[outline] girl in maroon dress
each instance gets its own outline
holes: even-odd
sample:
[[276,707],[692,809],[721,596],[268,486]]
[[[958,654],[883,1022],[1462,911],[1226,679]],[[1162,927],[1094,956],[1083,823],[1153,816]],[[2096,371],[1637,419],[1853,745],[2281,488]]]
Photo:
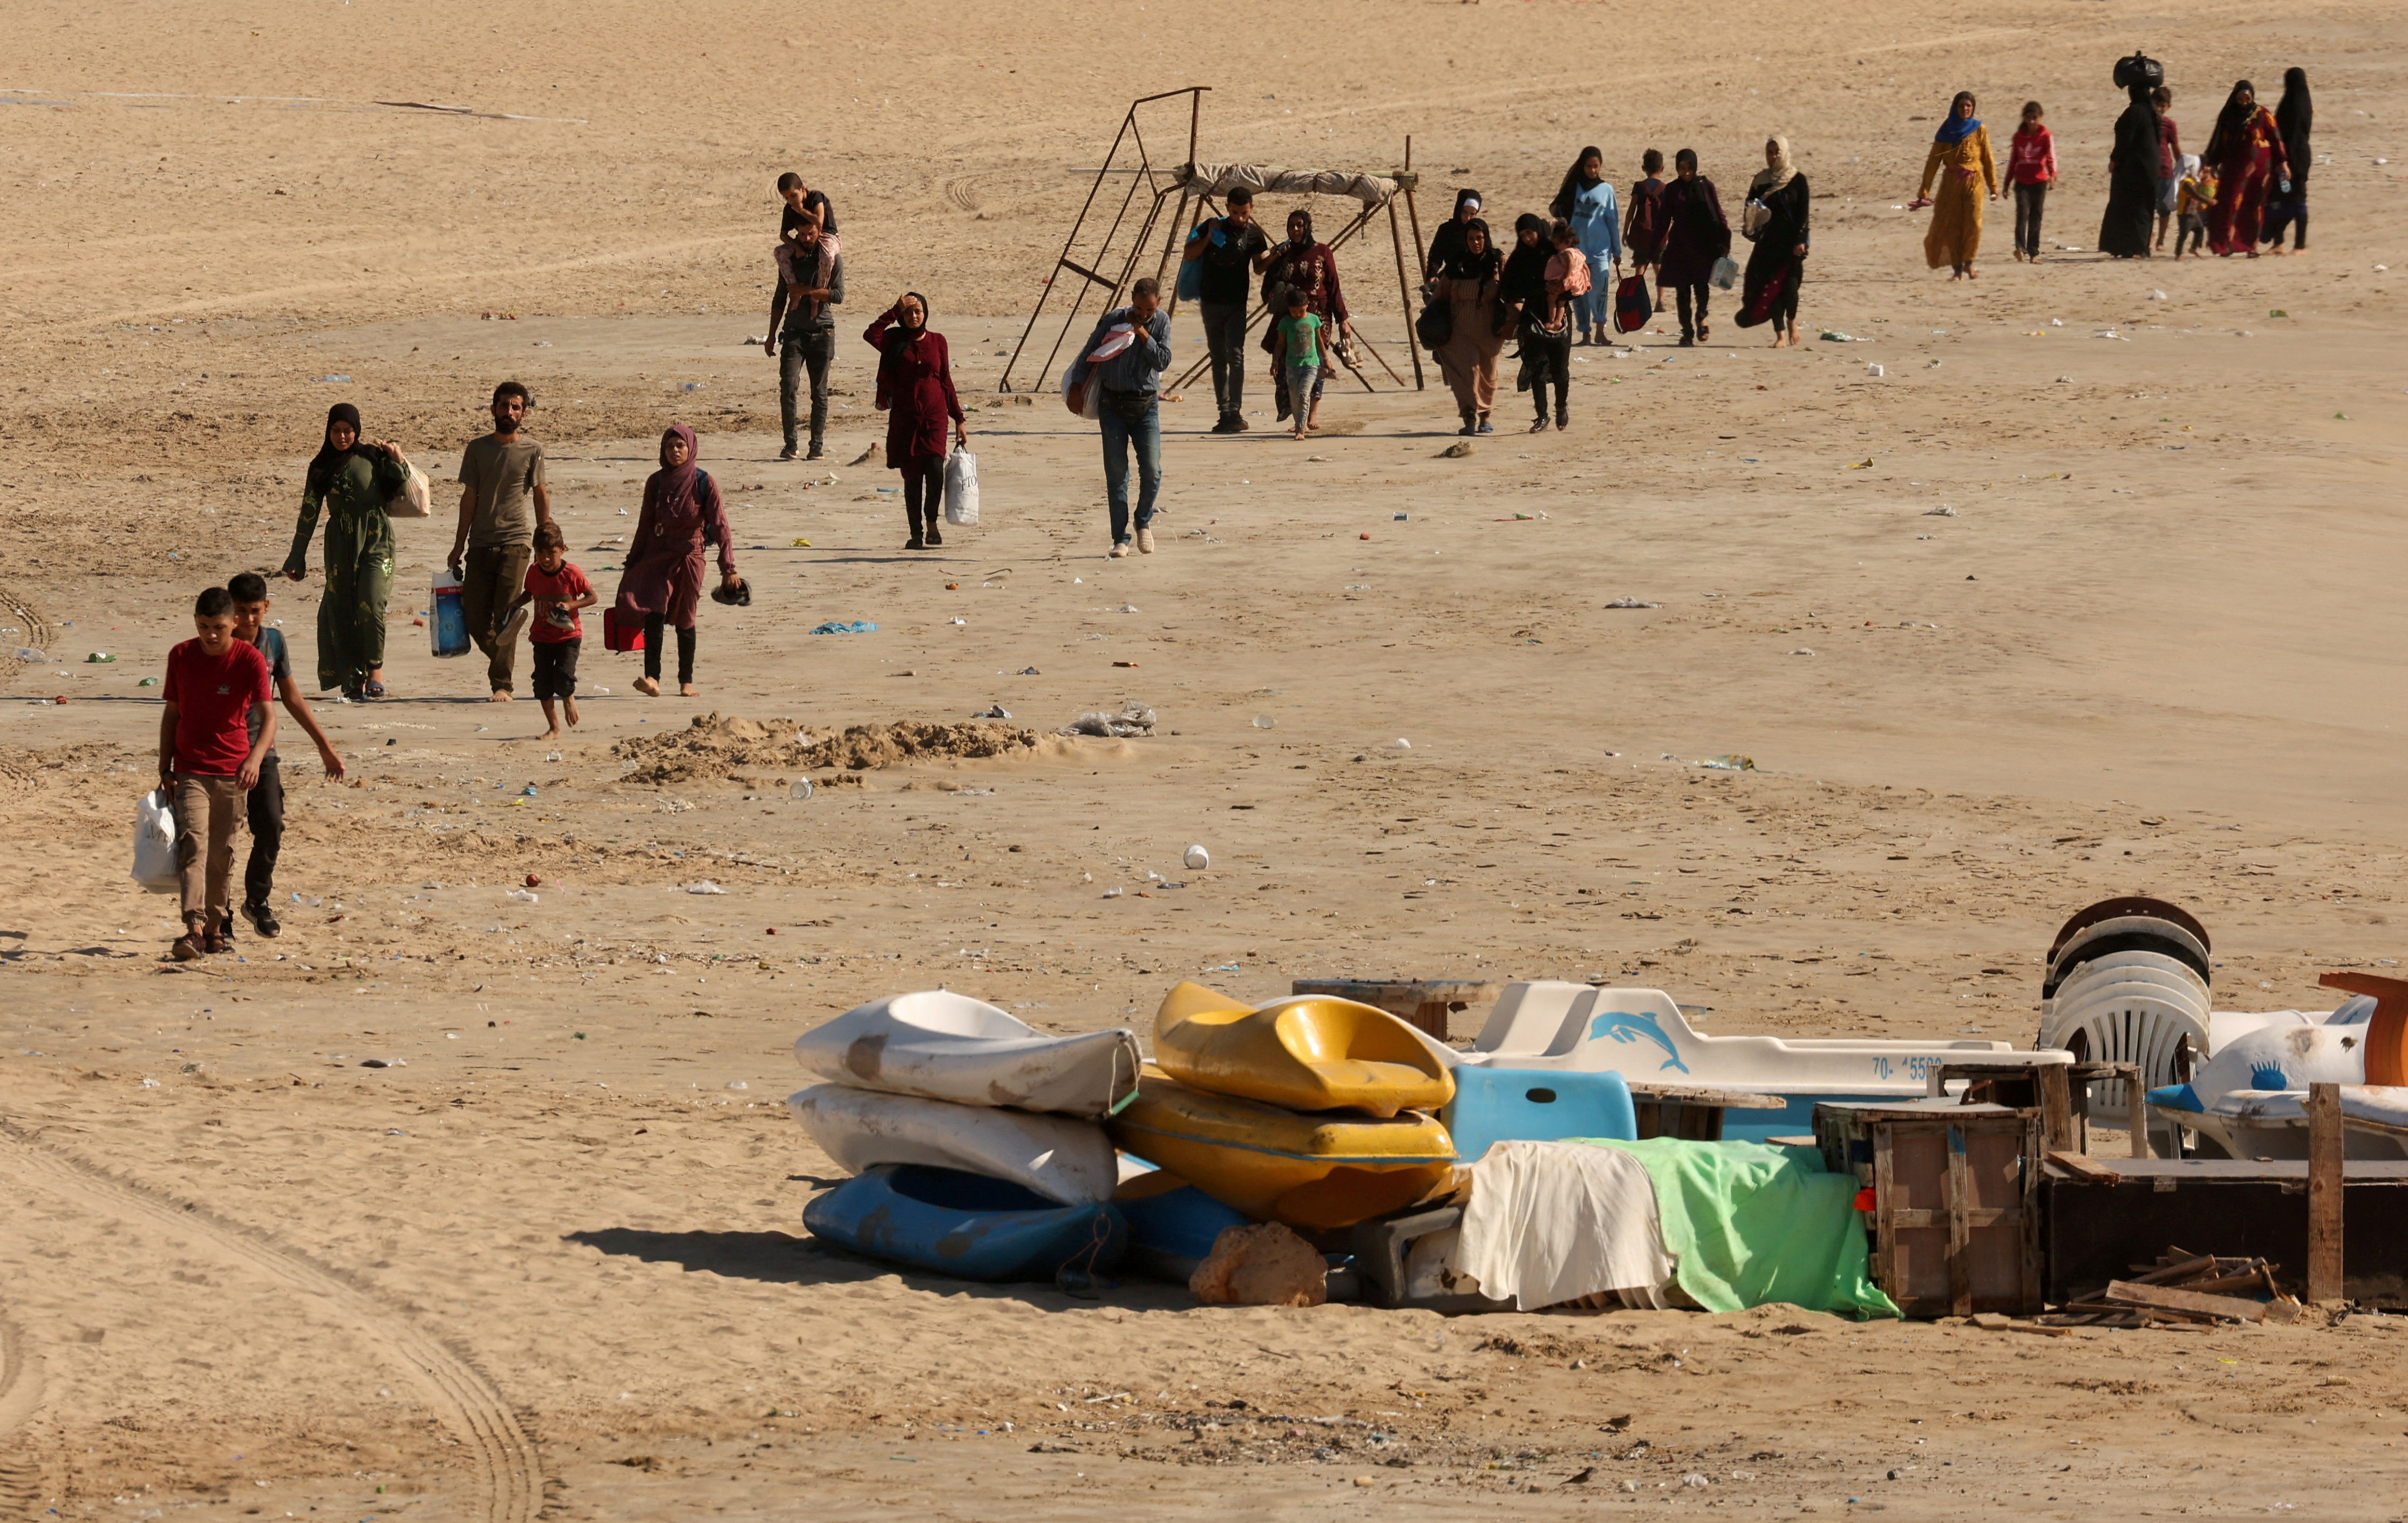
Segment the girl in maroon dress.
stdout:
[[698,443],[692,428],[675,424],[662,437],[659,456],[661,468],[647,480],[639,519],[625,561],[614,606],[622,623],[640,623],[645,632],[644,676],[633,685],[645,696],[658,696],[665,625],[678,632],[680,696],[697,696],[693,681],[696,637],[695,617],[706,572],[707,546],[717,544],[724,591],[747,596],[733,562],[728,523],[717,484],[697,467]]
[[890,414],[883,458],[902,474],[910,536],[906,550],[939,547],[948,418],[953,422],[955,445],[966,448],[968,438],[963,411],[951,376],[947,339],[927,328],[928,305],[918,293],[906,293],[869,326],[863,338],[882,354],[877,377],[875,406]]

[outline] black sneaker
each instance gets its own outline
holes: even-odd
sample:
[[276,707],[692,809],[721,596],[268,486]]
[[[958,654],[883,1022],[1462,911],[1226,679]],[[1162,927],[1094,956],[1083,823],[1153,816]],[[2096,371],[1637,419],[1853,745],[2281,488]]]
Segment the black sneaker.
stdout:
[[1243,430],[1245,426],[1242,419],[1233,414],[1224,413],[1209,432],[1218,435],[1233,434]]
[[280,935],[280,926],[269,906],[263,902],[246,902],[241,907],[241,915],[250,921],[258,935],[265,939],[275,939]]
[[793,443],[786,443],[778,457],[779,461],[795,461],[798,455],[798,447]]
[[816,461],[824,458],[825,452],[821,441],[815,439],[810,445],[805,457],[806,461]]

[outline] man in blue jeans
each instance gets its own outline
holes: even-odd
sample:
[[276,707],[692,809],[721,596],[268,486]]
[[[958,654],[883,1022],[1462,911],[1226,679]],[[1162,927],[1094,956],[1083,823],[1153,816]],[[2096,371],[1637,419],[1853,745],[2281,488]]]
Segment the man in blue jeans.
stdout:
[[1240,184],[1227,191],[1226,216],[1200,223],[1189,237],[1182,260],[1200,262],[1199,308],[1205,329],[1219,417],[1211,432],[1230,435],[1247,428],[1242,413],[1246,330],[1251,275],[1268,267],[1271,250],[1265,232],[1254,222],[1252,189]]
[[1156,546],[1151,530],[1161,478],[1161,436],[1158,405],[1159,377],[1171,362],[1168,317],[1159,310],[1158,283],[1150,277],[1135,281],[1128,305],[1105,313],[1074,362],[1066,400],[1073,413],[1085,414],[1089,389],[1099,389],[1096,409],[1099,417],[1110,508],[1112,559],[1128,555],[1132,542],[1127,484],[1129,446],[1135,444],[1140,490],[1134,523],[1134,546],[1140,553],[1152,553]]

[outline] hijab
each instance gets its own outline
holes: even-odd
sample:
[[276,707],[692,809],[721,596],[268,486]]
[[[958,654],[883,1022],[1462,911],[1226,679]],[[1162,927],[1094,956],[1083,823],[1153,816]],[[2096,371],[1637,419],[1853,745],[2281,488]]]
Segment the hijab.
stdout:
[[1767,140],[1777,149],[1777,157],[1755,177],[1749,188],[1750,197],[1759,197],[1782,190],[1796,178],[1797,171],[1791,156],[1787,137],[1776,135]]
[[1455,221],[1462,222],[1461,214],[1468,205],[1476,211],[1482,204],[1482,198],[1478,190],[1468,188],[1458,189],[1455,200]]
[[[322,496],[365,443],[359,412],[354,405],[348,402],[337,402],[330,408],[326,423],[325,437],[307,469],[307,487],[311,494]],[[332,442],[332,428],[337,423],[349,424],[353,432],[353,444],[350,450],[337,450]]]
[[905,293],[905,299],[919,302],[922,316],[920,324],[915,327],[908,325],[899,315],[882,338],[881,367],[882,372],[906,349],[928,333],[931,309],[924,295],[914,291]]
[[[1451,279],[1480,280],[1493,279],[1498,273],[1503,257],[1496,247],[1493,234],[1484,219],[1474,218],[1461,224],[1461,236],[1458,246],[1446,253],[1442,274]],[[1486,242],[1484,251],[1475,256],[1469,247],[1469,234],[1476,229]]]
[[[2285,71],[2284,93],[2274,113],[2279,130],[2286,142],[2304,139],[2312,129],[2313,118],[2312,101],[2304,68],[2294,66]],[[2302,166],[2293,165],[2295,178]]]
[[[1543,293],[1545,266],[1556,251],[1548,237],[1549,229],[1546,220],[1532,213],[1524,213],[1515,220],[1516,239],[1500,274],[1500,294],[1514,293],[1508,300],[1519,296],[1534,296]],[[1519,235],[1533,231],[1539,238],[1535,245],[1523,245]]]
[[[1599,149],[1593,145],[1583,149],[1565,176],[1555,198],[1550,204],[1551,212],[1555,216],[1569,218],[1579,193],[1592,185],[1603,182],[1602,156]],[[1593,181],[1583,174],[1584,166],[1592,156],[1599,160],[1598,178]]]
[[1300,222],[1302,228],[1300,235],[1291,235],[1290,242],[1300,250],[1311,250],[1317,242],[1310,211],[1298,210],[1291,213],[1288,221],[1291,226]]
[[[2226,153],[2239,147],[2255,115],[2264,108],[2255,101],[2254,84],[2246,79],[2237,80],[2219,113],[2206,151],[2206,157],[2220,162]],[[2240,102],[2243,92],[2251,95],[2253,104],[2244,108]]]
[[1983,123],[1975,117],[1958,117],[1957,110],[1958,106],[1975,103],[1975,96],[1971,91],[1960,91],[1953,99],[1947,115],[1935,135],[1935,142],[1952,146],[1962,141],[1983,127]]
[[[689,425],[671,424],[663,434],[659,454],[661,468],[654,473],[650,482],[656,509],[664,514],[681,513],[690,505],[698,506],[698,439]],[[681,440],[686,447],[687,457],[683,466],[670,467],[667,463],[667,447],[672,440]]]

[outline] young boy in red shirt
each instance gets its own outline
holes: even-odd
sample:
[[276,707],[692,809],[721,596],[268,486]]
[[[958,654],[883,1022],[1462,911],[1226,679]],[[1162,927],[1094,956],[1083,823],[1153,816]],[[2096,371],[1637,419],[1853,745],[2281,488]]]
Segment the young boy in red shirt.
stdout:
[[[223,586],[202,591],[194,605],[195,639],[177,644],[168,654],[159,743],[159,778],[173,799],[184,933],[172,946],[174,958],[184,962],[224,950],[234,842],[245,795],[255,786],[277,731],[267,661],[257,647],[236,638],[234,599]],[[262,718],[255,736],[250,726],[254,711]]]
[[581,644],[581,609],[595,605],[599,599],[582,571],[565,559],[565,536],[554,523],[538,524],[533,541],[534,555],[519,602],[535,605],[529,629],[535,694],[541,705],[549,727],[540,740],[556,742],[564,733],[553,705],[557,699],[570,726],[578,725],[580,717],[574,698],[578,658]]

